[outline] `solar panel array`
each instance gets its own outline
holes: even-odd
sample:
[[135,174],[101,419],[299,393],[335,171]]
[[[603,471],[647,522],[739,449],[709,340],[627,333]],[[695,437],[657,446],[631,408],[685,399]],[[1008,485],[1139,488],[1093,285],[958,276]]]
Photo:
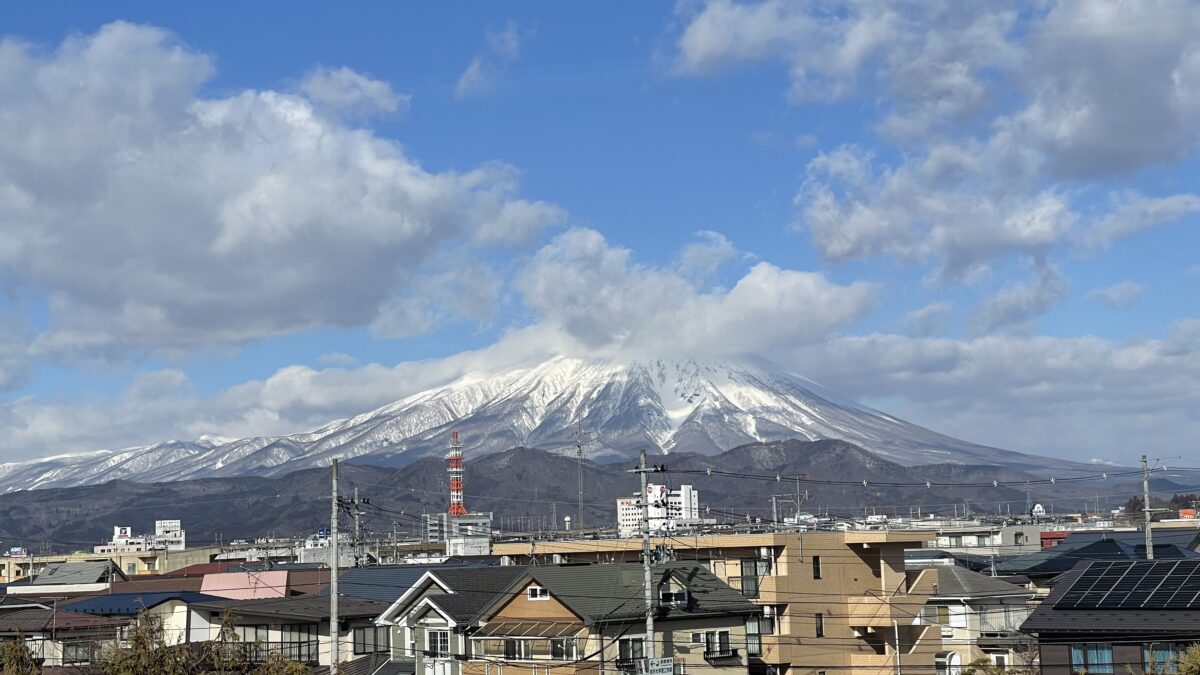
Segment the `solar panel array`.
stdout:
[[1200,609],[1200,559],[1183,560],[1141,561],[1099,561],[1090,563],[1070,587],[1055,603],[1055,609],[1140,609],[1145,610]]

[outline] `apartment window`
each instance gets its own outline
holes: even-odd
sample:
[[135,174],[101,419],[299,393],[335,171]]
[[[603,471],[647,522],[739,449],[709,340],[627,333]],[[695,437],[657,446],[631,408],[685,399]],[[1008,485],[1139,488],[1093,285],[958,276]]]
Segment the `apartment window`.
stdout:
[[730,641],[730,635],[729,631],[708,631],[705,635],[705,657],[707,658],[731,656],[733,652]]
[[426,652],[430,655],[436,657],[449,657],[449,631],[445,630],[431,630],[426,632]]
[[821,556],[812,556],[812,565],[813,579],[818,580],[822,579]]
[[560,638],[550,640],[550,651],[552,659],[573,661],[578,659],[577,639],[573,638]]
[[622,661],[629,661],[644,658],[643,642],[643,638],[623,638],[619,641],[618,648],[618,658]]
[[987,656],[992,665],[1001,670],[1005,670],[1007,668],[1008,660],[1008,656],[1007,652],[987,652]]
[[696,645],[704,645],[704,633],[700,632],[691,632],[691,644]]
[[530,600],[547,600],[550,596],[549,590],[536,585],[528,587],[527,592],[527,598]]
[[[762,652],[762,643],[761,639],[762,631],[762,617],[753,615],[747,618],[746,629],[746,642],[747,654],[750,656],[761,656]],[[695,634],[693,634],[693,643],[695,640]]]
[[824,637],[825,633],[824,626],[824,617],[822,613],[815,613],[815,637]]
[[1182,650],[1180,646],[1173,643],[1154,643],[1143,646],[1143,665],[1145,673],[1168,674],[1178,673],[1178,658],[1181,654]]
[[1014,532],[1014,545],[1021,546],[1026,544],[1026,534],[1022,532]]
[[1072,672],[1078,673],[1082,671],[1089,673],[1114,673],[1112,643],[1079,643],[1070,645],[1070,658]]
[[358,655],[387,651],[389,647],[388,630],[387,626],[356,627],[353,632],[354,653]]

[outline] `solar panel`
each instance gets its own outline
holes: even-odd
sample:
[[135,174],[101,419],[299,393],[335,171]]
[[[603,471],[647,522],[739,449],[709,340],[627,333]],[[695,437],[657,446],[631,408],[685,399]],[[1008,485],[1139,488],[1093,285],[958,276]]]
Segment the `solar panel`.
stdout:
[[1094,562],[1088,565],[1055,604],[1055,609],[1183,609],[1200,608],[1200,560],[1167,560],[1163,561],[1140,561]]

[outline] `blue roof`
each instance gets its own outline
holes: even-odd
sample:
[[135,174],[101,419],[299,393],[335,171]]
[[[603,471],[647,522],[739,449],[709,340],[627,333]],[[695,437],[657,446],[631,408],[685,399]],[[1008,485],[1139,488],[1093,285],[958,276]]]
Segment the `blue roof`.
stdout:
[[75,612],[109,616],[135,615],[143,609],[149,609],[172,600],[180,600],[186,603],[217,601],[225,598],[202,593],[186,592],[123,593],[92,596],[73,602],[61,605],[63,609]]

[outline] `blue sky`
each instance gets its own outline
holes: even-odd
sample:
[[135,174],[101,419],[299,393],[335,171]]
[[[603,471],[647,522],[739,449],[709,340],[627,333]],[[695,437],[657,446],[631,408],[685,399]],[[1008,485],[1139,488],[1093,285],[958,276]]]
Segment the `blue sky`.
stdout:
[[295,6],[276,2],[214,8],[156,3],[0,8],[0,424],[4,459],[120,447],[175,437],[285,433],[379,405],[455,376],[553,352],[605,356],[679,349],[716,357],[759,352],[847,394],[939,431],[1011,449],[1127,462],[1138,453],[1127,440],[1185,451],[1197,434],[1195,376],[1200,374],[1200,198],[1195,193],[1200,113],[1200,10],[1187,3],[1015,3],[968,9],[956,4],[713,2],[664,3]]

